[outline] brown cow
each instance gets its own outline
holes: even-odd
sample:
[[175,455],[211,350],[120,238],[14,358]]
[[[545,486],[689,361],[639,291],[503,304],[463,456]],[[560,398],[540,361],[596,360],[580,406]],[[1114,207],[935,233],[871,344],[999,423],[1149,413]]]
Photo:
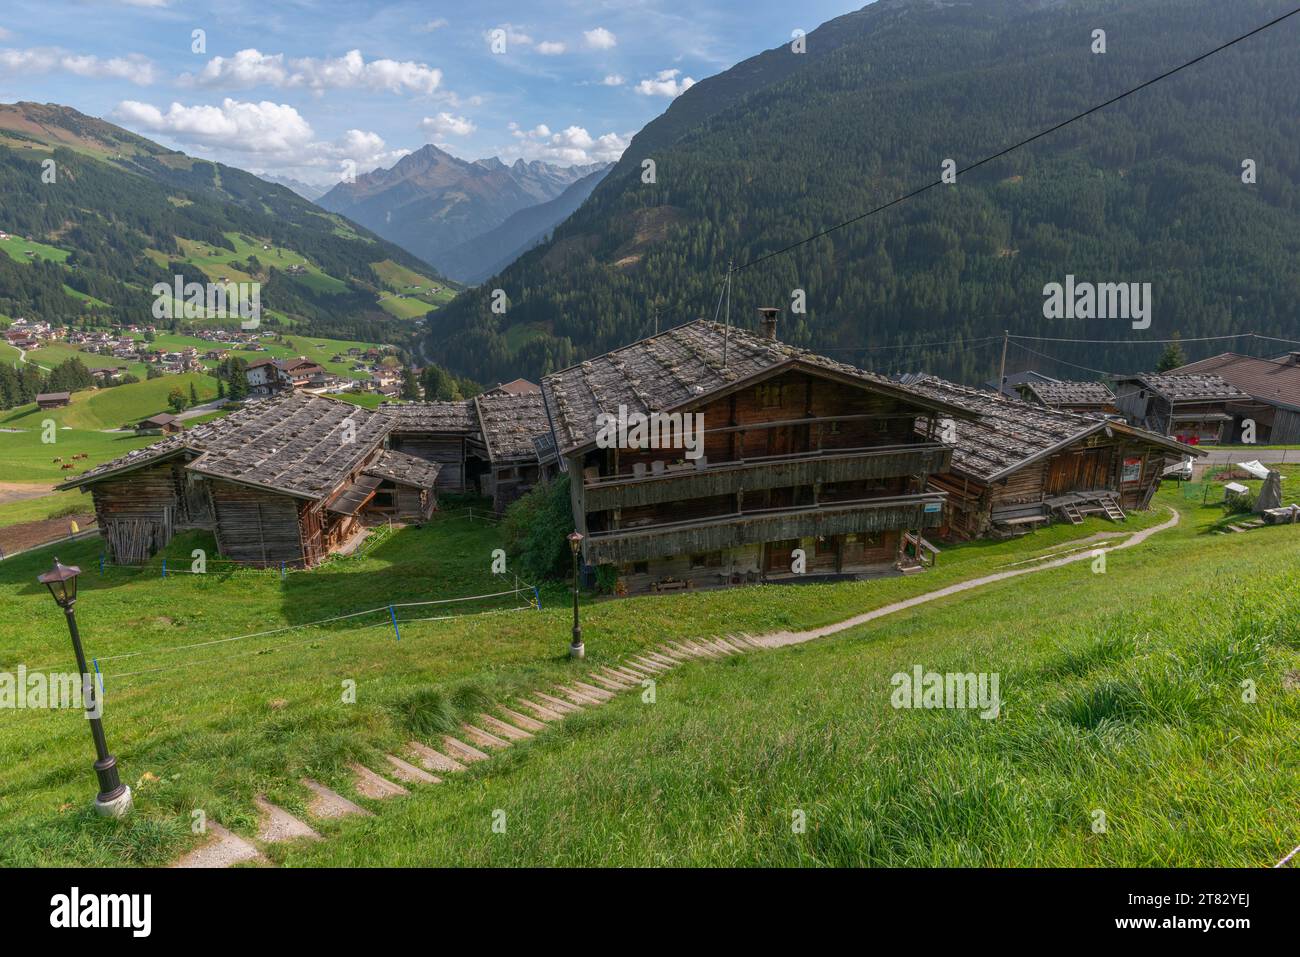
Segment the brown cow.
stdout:
[[71,470],[74,466],[70,463],[65,463],[61,465],[61,470]]

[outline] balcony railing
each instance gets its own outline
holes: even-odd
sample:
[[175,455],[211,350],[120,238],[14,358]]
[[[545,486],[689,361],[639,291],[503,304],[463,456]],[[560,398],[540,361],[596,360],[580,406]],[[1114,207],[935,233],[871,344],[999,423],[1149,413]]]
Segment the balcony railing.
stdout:
[[584,481],[584,508],[589,513],[618,508],[626,508],[767,489],[899,477],[943,471],[949,467],[952,449],[940,443],[916,443],[912,444],[802,452],[778,456],[754,457],[736,461],[711,462],[701,468],[693,465],[639,475],[624,473]]
[[788,508],[747,510],[689,520],[629,528],[590,532],[583,545],[586,561],[593,564],[630,562],[681,554],[707,552],[750,544],[818,536],[936,528],[941,524],[945,492],[926,492],[917,494]]

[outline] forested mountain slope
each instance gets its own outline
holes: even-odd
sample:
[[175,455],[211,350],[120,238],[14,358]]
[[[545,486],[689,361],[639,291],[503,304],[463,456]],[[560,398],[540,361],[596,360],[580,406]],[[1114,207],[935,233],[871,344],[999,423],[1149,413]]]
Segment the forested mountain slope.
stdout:
[[[0,257],[0,314],[68,322],[80,320],[152,322],[153,285],[178,275],[197,280],[262,281],[261,300],[266,317],[301,325],[320,335],[376,340],[399,323],[378,304],[393,287],[385,278],[398,266],[433,286],[433,270],[414,256],[338,216],[324,211],[287,189],[235,168],[192,158],[67,107],[22,102],[0,106],[0,229],[9,234]],[[48,159],[54,161],[52,183],[46,173]]]
[[[982,0],[978,3],[881,0],[811,31],[803,55],[783,44],[695,85],[645,128],[585,204],[548,241],[450,305],[430,331],[429,355],[483,380],[541,374],[648,333],[656,307],[664,324],[712,314],[728,259],[741,264],[938,179],[946,157],[964,167],[1150,79],[1293,8],[1287,0]],[[967,342],[1003,332],[1045,337],[1125,340],[1124,344],[1044,344],[1040,350],[1087,367],[1119,372],[1153,365],[1161,346],[1132,346],[1132,340],[1255,332],[1300,338],[1300,275],[1300,15],[944,186],[736,275],[731,315],[750,326],[756,305],[790,305],[792,289],[806,290],[807,315],[783,315],[782,338],[885,371],[922,368],[975,382],[996,371],[997,344]],[[1069,275],[1083,281],[1152,283],[1152,323],[1140,332],[1124,319],[1045,319],[1043,287]],[[1087,375],[1012,348],[1012,366],[1036,362],[1056,374]],[[506,315],[490,311],[494,287],[510,297]],[[1256,161],[1258,183],[1242,183],[1242,163]],[[641,182],[645,159],[655,160],[656,183]],[[1096,29],[1106,30],[1106,53],[1092,52]],[[882,348],[965,339],[936,348]]]

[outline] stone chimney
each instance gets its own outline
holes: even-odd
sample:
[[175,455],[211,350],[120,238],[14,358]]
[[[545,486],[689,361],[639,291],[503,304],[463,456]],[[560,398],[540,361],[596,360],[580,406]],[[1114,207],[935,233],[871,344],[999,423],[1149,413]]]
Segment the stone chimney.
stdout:
[[776,333],[778,317],[780,310],[776,307],[759,307],[758,311],[761,317],[760,324],[760,333],[762,338],[770,340],[776,340]]
[[1291,351],[1288,357],[1287,364],[1294,366],[1300,365],[1300,351]]

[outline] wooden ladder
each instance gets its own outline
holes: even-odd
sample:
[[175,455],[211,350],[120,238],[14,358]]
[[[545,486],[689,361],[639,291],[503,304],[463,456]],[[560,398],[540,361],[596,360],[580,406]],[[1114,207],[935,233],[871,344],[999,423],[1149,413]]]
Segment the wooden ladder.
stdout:
[[1108,494],[1101,497],[1100,502],[1108,518],[1113,521],[1118,522],[1126,520],[1126,515],[1122,508],[1112,495]]
[[1072,525],[1077,525],[1083,522],[1083,516],[1074,503],[1066,503],[1061,506],[1061,511]]

